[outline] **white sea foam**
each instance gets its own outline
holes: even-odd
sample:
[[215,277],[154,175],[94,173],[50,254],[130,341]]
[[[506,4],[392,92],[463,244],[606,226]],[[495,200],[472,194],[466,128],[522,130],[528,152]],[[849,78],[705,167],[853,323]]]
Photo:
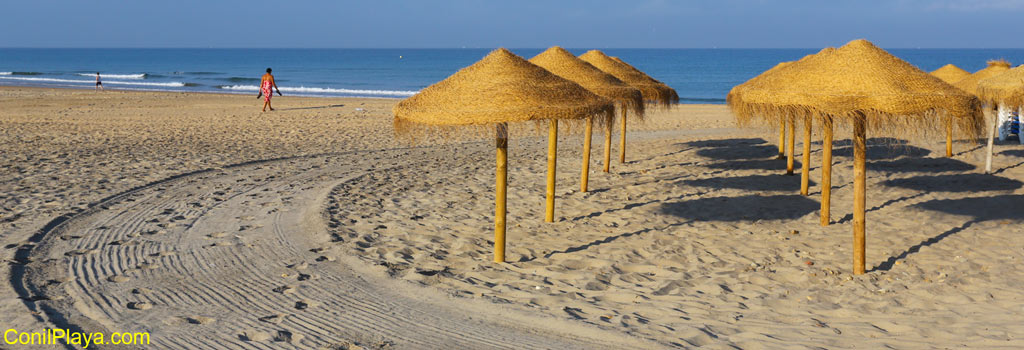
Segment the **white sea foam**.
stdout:
[[[48,78],[26,77],[14,77],[2,76],[0,79],[5,80],[13,80],[33,82],[54,83],[90,84],[94,84],[96,81],[88,80],[74,80],[70,79]],[[186,83],[178,82],[145,82],[123,81],[103,81],[104,84],[126,85],[139,86],[149,86],[172,87],[184,87]]]
[[0,75],[11,75],[14,73],[12,72],[0,72]]
[[[387,96],[401,96],[403,97],[415,95],[418,91],[403,91],[381,90],[366,90],[344,89],[329,88],[309,87],[299,86],[301,87],[280,87],[280,91],[304,94],[330,94],[334,95],[341,94],[350,95]],[[220,89],[235,91],[250,91],[255,92],[259,90],[259,87],[255,85],[232,85],[230,86],[219,86]]]
[[[146,73],[138,74],[104,74],[100,73],[101,78],[118,79],[146,79]],[[84,76],[95,77],[95,74],[85,73],[79,73],[75,75]]]

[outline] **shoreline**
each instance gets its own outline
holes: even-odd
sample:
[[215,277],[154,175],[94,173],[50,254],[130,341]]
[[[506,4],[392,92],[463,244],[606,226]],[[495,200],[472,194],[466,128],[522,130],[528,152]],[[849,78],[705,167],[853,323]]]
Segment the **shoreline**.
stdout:
[[[85,91],[94,91],[98,93],[105,92],[128,92],[151,93],[186,94],[204,94],[213,95],[240,96],[253,95],[249,93],[221,91],[181,91],[154,89],[130,89],[110,88],[104,87],[104,90],[98,91],[93,87],[84,87],[60,86],[62,87],[46,86],[10,85],[0,84],[0,89],[6,90],[13,89],[47,89],[62,90]],[[311,98],[326,99],[337,98],[360,99],[364,98],[369,99],[396,100],[404,99],[406,97],[389,97],[367,96],[334,96],[312,95],[290,94],[283,96],[275,96],[278,97],[292,97]]]
[[[176,93],[218,94],[225,95],[252,95],[248,92],[212,91],[182,91],[155,89],[128,89],[110,88],[104,87],[103,91],[136,92],[153,92]],[[35,89],[86,90],[87,91],[96,89],[92,87],[56,86],[11,85],[0,84],[0,89],[18,88]],[[339,96],[317,95],[289,94],[288,97],[319,98],[358,98],[392,100],[401,100],[409,97],[363,96]],[[715,105],[722,106],[726,105],[724,97],[721,103],[715,103],[711,101],[695,100],[689,103],[682,100],[675,105]]]

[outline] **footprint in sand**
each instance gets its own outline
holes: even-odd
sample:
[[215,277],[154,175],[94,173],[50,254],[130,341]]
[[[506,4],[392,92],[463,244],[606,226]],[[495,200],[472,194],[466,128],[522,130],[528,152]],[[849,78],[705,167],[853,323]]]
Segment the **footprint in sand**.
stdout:
[[134,294],[149,294],[153,292],[151,289],[143,287],[139,288],[136,288],[131,291]]
[[191,316],[193,317],[188,317],[186,318],[187,322],[191,324],[204,325],[215,323],[216,319],[210,317],[200,316]]
[[154,306],[150,303],[146,302],[131,302],[127,304],[127,307],[134,310],[138,310],[142,311],[151,309]]
[[228,234],[225,232],[216,232],[209,234],[208,237],[213,238],[222,238],[227,236]]
[[270,334],[266,332],[254,330],[246,330],[243,334],[239,335],[239,338],[244,341],[257,342],[261,342],[269,340],[272,338]]
[[296,301],[295,307],[296,309],[301,310],[305,310],[307,309],[315,306],[315,302],[314,302],[310,300],[302,300],[297,302]]
[[285,330],[280,330],[274,340],[280,342],[286,342],[294,345],[300,342],[305,337],[300,334]]
[[279,324],[283,321],[286,316],[287,315],[281,314],[278,314],[274,315],[266,316],[258,318],[259,321],[274,324]]
[[297,290],[294,286],[286,285],[285,286],[281,286],[273,289],[274,292],[283,294],[287,295],[293,293]]

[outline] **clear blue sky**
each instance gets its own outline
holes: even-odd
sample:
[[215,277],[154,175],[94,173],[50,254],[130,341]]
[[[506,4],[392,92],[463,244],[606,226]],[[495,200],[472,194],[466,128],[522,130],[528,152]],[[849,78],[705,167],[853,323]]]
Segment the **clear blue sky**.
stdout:
[[887,48],[1024,48],[1024,0],[684,0],[489,0],[283,0],[275,1],[253,0],[3,0],[3,34],[0,38],[0,47],[355,47],[367,48],[540,47],[559,45],[567,47],[722,48],[815,48],[840,45],[852,39],[865,38]]

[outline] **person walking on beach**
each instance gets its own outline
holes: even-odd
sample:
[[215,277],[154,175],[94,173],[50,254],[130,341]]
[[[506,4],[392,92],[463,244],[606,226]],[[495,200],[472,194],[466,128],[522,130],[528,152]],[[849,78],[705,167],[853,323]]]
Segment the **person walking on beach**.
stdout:
[[278,88],[274,79],[273,75],[271,73],[272,69],[267,67],[266,72],[262,77],[260,85],[260,92],[257,98],[264,96],[265,100],[263,108],[264,113],[269,106],[271,111],[274,110],[271,105],[272,90],[270,89],[272,88],[276,90],[279,96],[283,96]]
[[96,72],[96,78],[95,89],[98,90],[103,90],[103,88],[99,72]]

